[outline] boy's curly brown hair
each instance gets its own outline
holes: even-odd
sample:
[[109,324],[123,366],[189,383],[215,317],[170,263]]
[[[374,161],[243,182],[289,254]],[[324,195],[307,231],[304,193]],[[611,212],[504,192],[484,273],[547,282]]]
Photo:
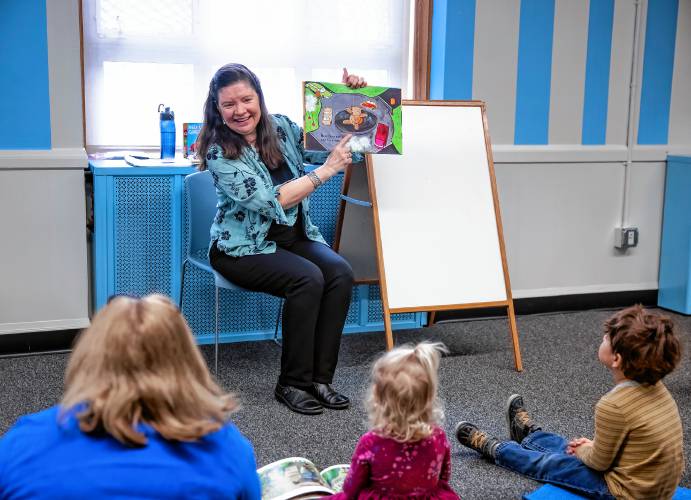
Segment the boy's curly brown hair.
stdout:
[[619,354],[622,359],[621,369],[625,376],[640,383],[653,385],[675,369],[681,358],[681,344],[676,333],[675,325],[670,318],[647,310],[639,304],[622,310],[613,315],[605,322],[604,329],[609,338],[613,353]]

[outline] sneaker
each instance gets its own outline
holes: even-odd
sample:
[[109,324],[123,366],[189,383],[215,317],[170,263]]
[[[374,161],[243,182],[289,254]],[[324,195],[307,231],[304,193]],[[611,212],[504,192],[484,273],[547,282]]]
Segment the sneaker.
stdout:
[[461,421],[456,425],[455,434],[458,440],[461,444],[478,452],[488,459],[494,461],[496,457],[496,450],[500,442],[497,438],[491,437],[484,432],[480,431],[477,426],[469,422]]
[[532,420],[524,406],[524,402],[522,396],[517,394],[513,394],[508,399],[506,405],[506,410],[505,414],[509,431],[510,439],[519,443],[531,433],[541,429]]

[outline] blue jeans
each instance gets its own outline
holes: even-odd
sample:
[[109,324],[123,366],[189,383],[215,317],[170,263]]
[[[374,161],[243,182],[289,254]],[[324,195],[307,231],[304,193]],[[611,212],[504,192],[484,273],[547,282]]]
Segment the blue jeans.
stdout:
[[495,463],[501,466],[541,482],[549,483],[567,488],[590,498],[605,499],[609,500],[614,498],[610,493],[601,473],[589,468],[575,456],[566,454],[567,441],[561,436],[541,431],[535,431],[527,436],[520,444],[514,441],[505,441],[497,447]]

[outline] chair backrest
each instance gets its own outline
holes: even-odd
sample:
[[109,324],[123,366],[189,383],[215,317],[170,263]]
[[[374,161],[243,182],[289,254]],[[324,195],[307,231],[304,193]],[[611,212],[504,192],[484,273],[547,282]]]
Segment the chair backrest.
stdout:
[[184,180],[184,193],[187,206],[187,226],[188,230],[187,251],[187,256],[198,256],[199,251],[208,249],[210,240],[210,229],[217,211],[217,196],[211,173],[207,170],[187,175]]

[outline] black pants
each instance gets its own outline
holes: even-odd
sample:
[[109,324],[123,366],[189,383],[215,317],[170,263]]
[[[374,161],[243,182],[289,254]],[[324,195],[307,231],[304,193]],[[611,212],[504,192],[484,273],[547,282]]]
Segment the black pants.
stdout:
[[276,253],[231,257],[213,246],[210,253],[210,262],[213,268],[231,282],[249,290],[262,292],[284,298],[282,325],[283,344],[279,382],[283,385],[308,386],[313,382],[331,384],[337,363],[341,335],[350,303],[353,283],[353,272],[348,262],[325,244],[302,239],[285,246],[277,246]]

